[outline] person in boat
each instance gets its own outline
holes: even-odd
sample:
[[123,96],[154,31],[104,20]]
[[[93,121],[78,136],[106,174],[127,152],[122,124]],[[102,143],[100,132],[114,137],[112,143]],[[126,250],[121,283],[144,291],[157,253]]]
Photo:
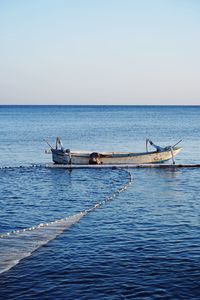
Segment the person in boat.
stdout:
[[147,144],[149,141],[149,144],[155,148],[157,152],[161,152],[165,150],[165,148],[159,146],[153,143],[151,140],[147,139]]
[[89,159],[89,164],[101,164],[100,159],[100,154],[96,152],[94,152],[90,154]]

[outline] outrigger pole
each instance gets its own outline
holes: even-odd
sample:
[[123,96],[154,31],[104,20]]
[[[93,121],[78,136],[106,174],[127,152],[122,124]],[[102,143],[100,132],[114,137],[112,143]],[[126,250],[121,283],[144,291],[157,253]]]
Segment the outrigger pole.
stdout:
[[182,139],[180,140],[175,144],[171,147],[173,148],[179,144],[181,141],[182,143]]
[[49,146],[52,150],[53,148],[46,139],[43,139],[43,141],[47,143],[48,147]]

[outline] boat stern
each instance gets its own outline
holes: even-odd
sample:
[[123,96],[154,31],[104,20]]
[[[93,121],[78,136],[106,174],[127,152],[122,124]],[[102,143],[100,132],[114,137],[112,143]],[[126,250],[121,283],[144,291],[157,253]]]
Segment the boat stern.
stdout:
[[55,164],[69,164],[69,155],[64,151],[63,150],[51,149],[52,155],[52,159]]
[[175,156],[182,151],[183,148],[181,147],[175,147],[173,150],[173,152],[174,156]]

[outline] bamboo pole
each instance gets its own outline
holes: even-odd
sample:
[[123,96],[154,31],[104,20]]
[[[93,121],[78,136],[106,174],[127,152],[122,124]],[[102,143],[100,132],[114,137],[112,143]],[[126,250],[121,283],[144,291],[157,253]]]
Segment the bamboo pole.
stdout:
[[129,164],[107,165],[103,164],[97,165],[72,165],[74,164],[69,165],[59,164],[54,164],[53,163],[45,165],[46,168],[50,168],[67,169],[95,169],[114,168],[163,168],[161,169],[169,168],[173,169],[180,168],[200,168],[200,164],[157,164],[159,163],[151,164]]

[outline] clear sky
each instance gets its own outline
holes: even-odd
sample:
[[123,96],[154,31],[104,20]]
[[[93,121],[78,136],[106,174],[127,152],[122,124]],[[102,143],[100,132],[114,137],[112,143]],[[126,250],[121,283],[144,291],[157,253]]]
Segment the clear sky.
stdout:
[[0,104],[150,104],[200,104],[200,0],[194,0],[0,0]]

